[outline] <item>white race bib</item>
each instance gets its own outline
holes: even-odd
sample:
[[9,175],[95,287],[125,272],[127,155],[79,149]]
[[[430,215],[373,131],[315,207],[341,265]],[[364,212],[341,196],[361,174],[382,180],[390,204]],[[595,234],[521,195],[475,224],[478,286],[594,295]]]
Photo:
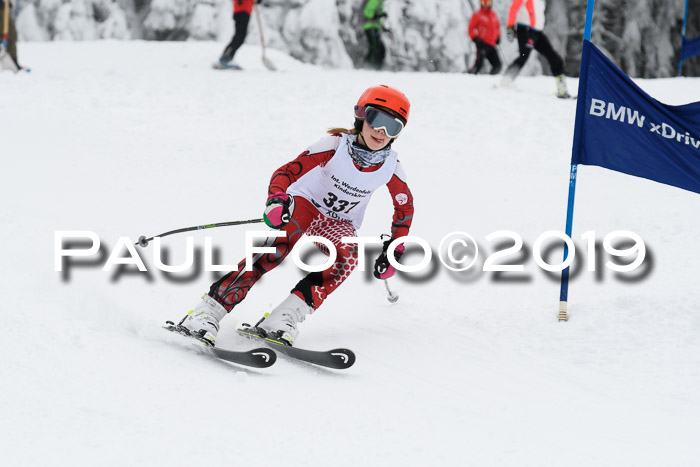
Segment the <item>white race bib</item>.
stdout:
[[335,154],[325,166],[317,166],[288,187],[287,194],[294,196],[301,196],[308,200],[324,215],[329,218],[352,223],[356,230],[360,228],[370,197],[376,189],[388,183],[393,175],[397,162],[397,154],[393,150],[378,170],[367,172],[360,171],[355,165],[350,155],[349,148],[350,141],[347,134],[343,134]]

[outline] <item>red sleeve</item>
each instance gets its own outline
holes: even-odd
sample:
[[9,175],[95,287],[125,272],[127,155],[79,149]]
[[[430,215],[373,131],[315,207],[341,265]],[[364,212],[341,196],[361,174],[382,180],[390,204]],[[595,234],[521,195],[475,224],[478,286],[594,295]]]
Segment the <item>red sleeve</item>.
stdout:
[[497,14],[492,10],[491,11],[486,22],[488,26],[486,33],[484,36],[484,42],[492,46],[496,46],[500,33],[500,25]]
[[288,187],[316,166],[323,166],[335,155],[335,150],[326,151],[312,154],[307,150],[298,156],[297,158],[281,167],[272,175],[268,190],[268,195],[280,192],[286,192]]
[[394,206],[394,212],[391,231],[392,238],[398,238],[408,235],[413,218],[414,209],[413,202],[413,197],[409,188],[405,181],[403,180],[395,173],[387,184]]
[[468,33],[469,35],[472,40],[477,36],[478,32],[477,24],[478,22],[478,12],[475,12],[472,16],[469,23],[468,28]]
[[533,0],[526,0],[526,8],[529,15],[530,21],[530,26],[535,29],[536,23],[536,17]]
[[233,0],[234,13],[241,12],[245,12],[251,14],[254,2],[254,0]]
[[521,6],[522,6],[523,0],[514,0],[511,5],[509,10],[507,22],[507,26],[510,27],[515,25],[517,13]]

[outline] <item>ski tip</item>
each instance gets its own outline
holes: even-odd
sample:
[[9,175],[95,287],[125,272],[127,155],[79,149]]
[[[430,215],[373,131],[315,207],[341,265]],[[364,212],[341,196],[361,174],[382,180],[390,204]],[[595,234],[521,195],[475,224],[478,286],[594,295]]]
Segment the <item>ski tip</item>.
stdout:
[[356,357],[353,351],[348,349],[343,348],[339,348],[328,351],[329,354],[333,357],[336,364],[335,369],[346,369],[352,367],[356,361]]
[[251,356],[256,357],[260,364],[259,368],[266,368],[272,366],[276,362],[277,358],[277,354],[273,350],[264,348],[258,348],[250,351]]
[[277,355],[273,350],[265,348],[258,348],[247,351],[235,351],[213,347],[212,350],[215,356],[223,360],[255,368],[267,368],[273,365],[277,359]]

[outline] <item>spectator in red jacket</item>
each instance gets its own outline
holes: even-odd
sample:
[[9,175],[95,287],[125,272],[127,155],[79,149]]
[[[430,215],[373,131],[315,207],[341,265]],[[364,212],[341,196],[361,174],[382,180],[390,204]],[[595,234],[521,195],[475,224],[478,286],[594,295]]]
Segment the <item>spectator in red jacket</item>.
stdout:
[[472,74],[478,74],[482,67],[485,58],[490,62],[491,66],[490,74],[497,74],[500,72],[502,65],[495,46],[500,43],[500,23],[496,14],[491,8],[492,0],[481,0],[481,9],[477,11],[473,14],[469,23],[468,32],[470,37],[476,45],[477,50],[475,63],[468,72]]

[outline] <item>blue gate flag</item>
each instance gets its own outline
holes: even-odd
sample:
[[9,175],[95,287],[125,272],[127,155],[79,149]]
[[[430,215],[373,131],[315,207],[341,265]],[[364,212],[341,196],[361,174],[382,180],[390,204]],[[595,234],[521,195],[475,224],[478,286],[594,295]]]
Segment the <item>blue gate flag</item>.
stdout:
[[685,60],[700,54],[700,36],[692,39],[688,39],[684,36],[682,36],[682,42],[680,56],[680,60]]
[[649,96],[589,41],[585,40],[583,46],[582,63],[589,62],[587,67],[582,66],[579,89],[584,95],[579,95],[571,163],[597,166],[700,193],[700,102],[677,106],[666,105]]

